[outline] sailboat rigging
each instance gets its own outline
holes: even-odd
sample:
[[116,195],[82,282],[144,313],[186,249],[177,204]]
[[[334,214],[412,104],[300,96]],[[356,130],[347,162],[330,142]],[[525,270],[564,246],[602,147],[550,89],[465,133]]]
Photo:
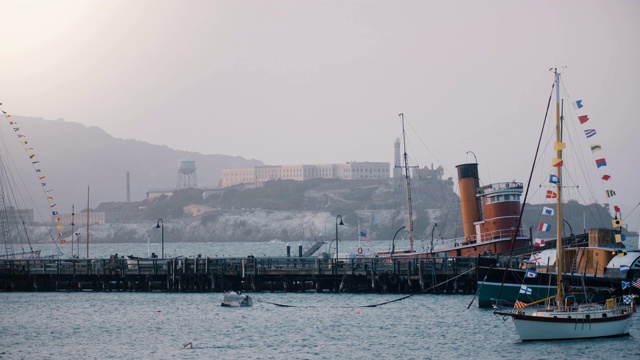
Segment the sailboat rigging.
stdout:
[[[561,73],[556,69],[552,69],[554,73],[556,125],[555,124],[556,140],[554,148],[556,152],[553,162],[556,172],[555,192],[553,196],[556,200],[556,266],[557,270],[556,279],[556,295],[527,304],[517,300],[513,308],[496,310],[493,314],[509,317],[513,320],[517,333],[523,341],[542,340],[554,340],[607,337],[629,335],[630,320],[634,311],[634,298],[630,295],[626,299],[620,298],[613,298],[607,299],[605,304],[591,303],[578,304],[574,299],[565,294],[563,284],[563,269],[565,265],[563,257],[562,221],[563,169],[563,150],[565,146],[562,135],[560,83]],[[521,292],[530,294],[530,290],[526,285],[522,285]]]

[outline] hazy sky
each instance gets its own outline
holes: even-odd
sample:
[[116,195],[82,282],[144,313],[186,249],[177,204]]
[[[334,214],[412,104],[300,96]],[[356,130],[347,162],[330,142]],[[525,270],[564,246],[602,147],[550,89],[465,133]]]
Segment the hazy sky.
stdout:
[[[566,66],[563,77],[572,100],[582,99],[588,107],[591,127],[598,129],[598,141],[604,147],[612,182],[604,186],[614,188],[626,213],[640,202],[638,159],[640,75],[640,1],[390,1],[208,1],[180,0],[74,1],[0,0],[0,99],[4,109],[18,115],[44,117],[97,126],[116,137],[141,140],[182,150],[256,158],[268,164],[304,164],[380,161],[393,162],[393,141],[402,134],[398,113],[405,113],[410,154],[415,165],[443,165],[447,176],[455,176],[455,165],[477,157],[483,182],[517,180],[526,182],[553,78],[548,68]],[[640,210],[631,216],[640,219]]]

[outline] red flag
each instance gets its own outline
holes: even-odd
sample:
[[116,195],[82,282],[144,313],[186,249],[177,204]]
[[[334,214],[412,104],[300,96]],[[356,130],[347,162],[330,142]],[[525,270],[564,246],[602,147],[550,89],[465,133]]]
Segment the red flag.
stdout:
[[614,210],[616,213],[620,213],[620,210],[619,206],[615,205],[614,206]]
[[546,197],[547,198],[557,198],[557,193],[553,192],[555,191],[547,190]]
[[602,176],[602,180],[607,181],[609,180],[611,176],[610,175],[606,175],[606,174]]
[[588,115],[582,115],[584,116],[579,116],[578,118],[581,124],[583,124],[587,122],[589,120]]

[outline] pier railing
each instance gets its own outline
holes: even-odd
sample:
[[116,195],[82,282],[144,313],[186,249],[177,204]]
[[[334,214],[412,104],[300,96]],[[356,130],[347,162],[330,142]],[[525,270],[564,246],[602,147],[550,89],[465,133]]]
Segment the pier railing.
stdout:
[[463,287],[471,292],[475,285],[475,273],[469,271],[475,269],[477,258],[462,258],[377,257],[369,258],[365,257],[333,259],[294,257],[271,257],[257,258],[250,256],[240,258],[192,258],[180,257],[168,259],[126,259],[122,258],[100,259],[32,259],[0,260],[0,291],[48,291],[71,290],[116,291],[178,291],[183,292],[224,291],[231,289],[256,290],[268,288],[272,290],[297,288],[303,291],[313,285],[318,292],[328,288],[337,291],[364,291],[401,292],[414,291],[464,276]]

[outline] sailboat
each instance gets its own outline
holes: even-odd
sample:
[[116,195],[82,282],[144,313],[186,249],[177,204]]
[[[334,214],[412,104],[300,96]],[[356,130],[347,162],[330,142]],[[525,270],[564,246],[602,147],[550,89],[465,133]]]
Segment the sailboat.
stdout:
[[[556,295],[529,304],[517,300],[513,308],[503,309],[497,309],[494,314],[512,318],[517,333],[522,341],[549,340],[559,340],[612,337],[628,335],[631,318],[635,309],[633,296],[622,297],[618,298],[614,297],[607,299],[605,303],[587,303],[579,304],[571,297],[564,294],[563,275],[561,268],[564,263],[563,259],[562,218],[562,166],[557,164],[562,162],[564,145],[562,137],[562,130],[560,106],[560,81],[561,75],[557,69],[552,69],[554,73],[556,108],[556,157],[553,163],[557,170],[557,179],[555,195],[557,207],[557,218],[556,265],[560,268],[557,272],[556,279]],[[522,285],[522,289],[526,294],[529,290],[526,285]]]
[[405,179],[407,211],[407,222],[405,228],[409,238],[409,249],[396,250],[394,245],[391,251],[377,252],[377,257],[407,257],[430,258],[494,256],[512,251],[518,252],[528,250],[533,243],[530,234],[518,224],[520,212],[520,201],[523,190],[523,183],[514,181],[497,183],[481,186],[480,182],[477,162],[457,165],[461,209],[464,232],[463,236],[446,239],[442,238],[434,242],[432,234],[428,249],[421,251],[414,250],[414,234],[410,168],[406,148],[406,141],[404,121],[404,114],[400,113],[404,150],[402,171]]

